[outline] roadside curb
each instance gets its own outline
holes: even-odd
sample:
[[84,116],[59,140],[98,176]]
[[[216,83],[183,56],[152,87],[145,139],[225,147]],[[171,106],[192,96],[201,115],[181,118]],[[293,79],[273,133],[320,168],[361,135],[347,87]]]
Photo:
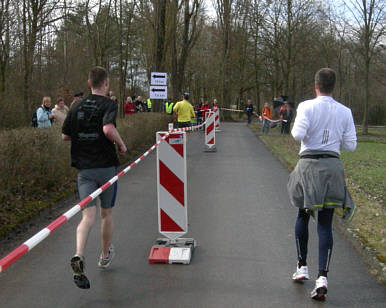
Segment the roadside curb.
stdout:
[[[360,240],[359,236],[346,224],[338,217],[334,216],[334,228],[338,230],[350,243],[354,248],[360,255],[365,262],[370,268],[369,273],[375,276],[379,282],[386,284],[386,264],[379,261],[376,257],[376,251],[366,246],[366,244]],[[293,169],[276,151],[255,132],[251,129],[256,136],[272,154],[290,173]]]

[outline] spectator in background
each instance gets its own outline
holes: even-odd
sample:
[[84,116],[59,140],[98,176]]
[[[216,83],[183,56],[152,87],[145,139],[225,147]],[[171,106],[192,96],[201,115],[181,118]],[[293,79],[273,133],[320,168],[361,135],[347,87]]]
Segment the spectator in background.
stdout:
[[44,96],[42,100],[42,105],[37,110],[37,117],[38,127],[40,128],[47,127],[51,127],[54,116],[52,115],[50,107],[51,107],[51,98],[47,96]]
[[212,111],[216,111],[219,107],[218,106],[217,99],[214,99],[212,105],[212,109],[211,107]]
[[74,94],[74,98],[70,105],[70,109],[72,105],[76,102],[80,100],[82,100],[83,96],[83,92],[78,93]]
[[147,98],[145,103],[146,105],[147,111],[150,112],[151,112],[152,107],[152,103],[150,98],[151,97]]
[[261,131],[262,134],[266,133],[267,135],[269,132],[270,124],[270,120],[272,120],[272,111],[269,106],[268,102],[267,101],[264,105],[264,107],[261,112],[262,122],[263,120]]
[[252,123],[251,122],[253,111],[253,107],[251,99],[248,99],[247,102],[247,106],[245,107],[245,111],[247,115],[248,119],[248,124]]
[[200,100],[197,105],[195,112],[196,112],[197,124],[199,124],[203,123],[202,112],[202,107],[204,103],[204,98],[200,98]]
[[110,97],[111,100],[117,103],[118,103],[117,98],[117,97],[113,95],[113,96]]
[[125,103],[124,108],[125,115],[130,115],[135,113],[135,110],[133,102],[132,103],[132,99],[129,95],[129,97],[127,97],[127,99]]
[[292,108],[288,101],[285,101],[279,112],[280,114],[280,119],[282,120],[281,129],[281,134],[290,134],[290,128],[293,116],[293,112],[294,113]]
[[201,97],[198,103],[199,109],[201,109],[201,108],[204,103],[204,99],[205,98]]
[[142,97],[140,96],[138,96],[135,101],[135,107],[137,111],[138,112],[142,112],[146,111],[144,104],[142,100]]
[[174,103],[171,98],[168,98],[168,99],[165,103],[164,105],[165,111],[166,114],[171,115],[173,114],[173,109]]
[[209,101],[205,101],[202,105],[201,108],[201,116],[204,121],[205,119],[205,114],[209,109],[210,111],[210,106],[208,102]]
[[54,109],[52,111],[52,115],[53,115],[55,119],[54,124],[60,126],[62,126],[65,119],[69,110],[69,109],[65,104],[64,99],[61,97],[59,97],[56,104]]

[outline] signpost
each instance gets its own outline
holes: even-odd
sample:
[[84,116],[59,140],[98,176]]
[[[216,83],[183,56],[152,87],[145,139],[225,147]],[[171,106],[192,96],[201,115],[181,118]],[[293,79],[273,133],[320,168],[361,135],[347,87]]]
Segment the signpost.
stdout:
[[150,94],[150,96],[149,94],[150,99],[167,99],[167,86],[150,86],[150,91],[149,89]]
[[[163,72],[151,72],[150,79],[151,84],[149,90],[149,98],[153,100],[165,100],[168,98],[167,93],[167,73]],[[160,103],[160,107],[161,105],[161,101]]]
[[161,72],[152,72],[151,75],[151,85],[162,85],[166,86],[167,84],[167,73]]

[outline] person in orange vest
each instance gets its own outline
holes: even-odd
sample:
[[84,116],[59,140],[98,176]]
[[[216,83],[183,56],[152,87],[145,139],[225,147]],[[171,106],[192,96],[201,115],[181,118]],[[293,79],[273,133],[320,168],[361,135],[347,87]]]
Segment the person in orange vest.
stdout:
[[263,120],[261,131],[262,134],[264,134],[264,131],[267,135],[269,132],[270,124],[270,120],[272,120],[272,111],[269,106],[268,102],[266,102],[265,104],[264,102],[264,107],[261,112],[262,122]]

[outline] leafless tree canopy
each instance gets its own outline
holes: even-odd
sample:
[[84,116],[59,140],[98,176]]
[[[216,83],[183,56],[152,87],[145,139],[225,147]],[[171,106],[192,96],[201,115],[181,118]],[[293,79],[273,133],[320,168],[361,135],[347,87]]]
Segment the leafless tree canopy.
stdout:
[[[260,110],[263,102],[272,100],[279,95],[289,95],[296,103],[314,96],[313,83],[314,74],[321,66],[336,69],[338,80],[335,97],[353,110],[355,121],[366,129],[369,124],[385,124],[386,71],[385,0],[352,0],[332,1],[304,0],[79,0],[0,0],[0,127],[15,127],[28,125],[33,111],[40,104],[42,96],[65,97],[66,103],[70,102],[74,93],[88,91],[86,83],[88,69],[95,65],[101,65],[109,69],[112,89],[119,100],[121,108],[125,98],[130,95],[148,96],[150,71],[168,72],[168,94],[173,99],[178,99],[185,90],[191,92],[191,102],[196,103],[201,97],[210,100],[216,97],[221,105],[242,107],[249,97]],[[154,109],[160,111],[160,102],[155,102]]]

